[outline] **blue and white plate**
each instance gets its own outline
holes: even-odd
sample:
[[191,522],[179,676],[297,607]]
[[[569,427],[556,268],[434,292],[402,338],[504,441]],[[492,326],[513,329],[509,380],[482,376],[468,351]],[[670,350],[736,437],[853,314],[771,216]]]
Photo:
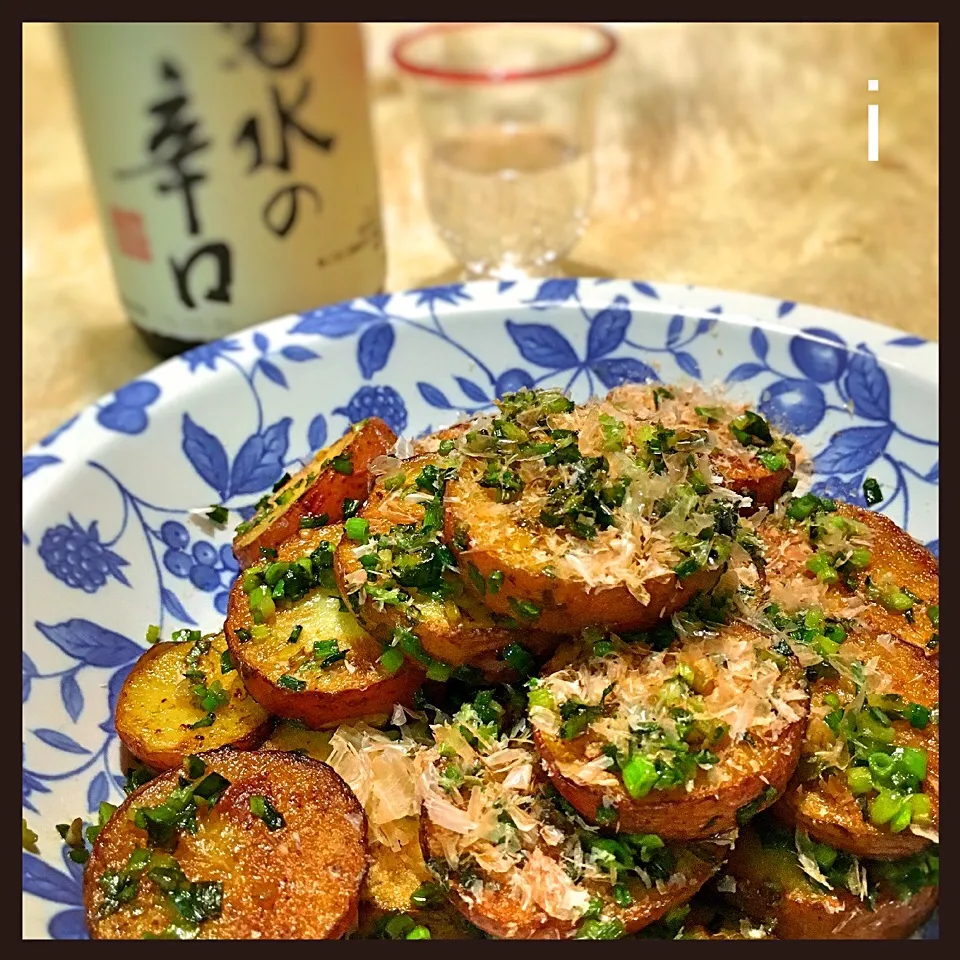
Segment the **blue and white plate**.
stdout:
[[85,938],[80,868],[67,859],[54,825],[82,815],[88,822],[102,800],[119,803],[123,796],[112,710],[123,679],[145,645],[146,625],[159,624],[164,636],[184,626],[218,629],[236,569],[226,532],[217,532],[192,510],[222,503],[246,518],[276,480],[361,417],[379,415],[398,433],[417,434],[487,407],[496,396],[532,385],[560,386],[579,401],[626,381],[696,379],[725,385],[800,438],[815,459],[814,490],[863,504],[862,480],[873,475],[884,490],[883,511],[938,553],[938,345],[860,319],[791,302],[707,289],[611,280],[555,279],[446,286],[357,300],[283,318],[177,357],[84,410],[23,456],[22,804],[29,826],[39,834],[39,856],[23,852],[23,933],[26,938]]

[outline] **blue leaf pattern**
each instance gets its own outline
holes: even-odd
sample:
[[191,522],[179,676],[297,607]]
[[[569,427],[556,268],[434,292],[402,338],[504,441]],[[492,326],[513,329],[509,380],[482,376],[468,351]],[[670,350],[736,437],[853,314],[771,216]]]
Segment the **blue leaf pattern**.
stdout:
[[267,378],[279,386],[286,388],[289,386],[283,373],[275,364],[265,359],[261,359],[258,364],[259,368]]
[[926,542],[926,549],[936,557],[939,559],[939,538]]
[[143,432],[148,424],[148,416],[142,408],[130,406],[118,403],[111,403],[98,411],[97,420],[100,425],[107,429],[129,435],[137,435]]
[[617,349],[623,342],[632,317],[630,310],[625,307],[626,299],[622,297],[616,297],[612,306],[598,313],[592,320],[588,336],[587,352],[588,360],[595,360],[607,355]]
[[778,317],[781,318],[787,315],[795,309],[796,303],[792,301],[783,301],[780,305],[777,312]]
[[56,428],[39,441],[39,446],[44,448],[50,445],[59,437],[70,429],[77,421],[81,415],[77,414],[72,417]]
[[88,788],[87,797],[87,811],[92,813],[98,811],[100,803],[105,801],[109,798],[110,790],[109,781],[105,772],[101,771],[93,778]]
[[357,354],[359,366],[365,379],[369,379],[376,373],[385,367],[389,359],[395,340],[395,333],[391,324],[384,322],[368,327],[363,333],[358,341]]
[[49,746],[61,751],[73,754],[89,754],[91,751],[83,747],[70,737],[62,732],[51,729],[43,728],[38,728],[33,731],[36,737]]
[[925,345],[928,341],[922,338],[914,336],[905,336],[893,339],[887,342],[887,345],[903,347],[913,347]]
[[251,494],[260,492],[271,486],[283,474],[283,465],[287,452],[289,440],[289,429],[293,419],[289,417],[285,417],[262,432],[254,434],[245,441],[237,455],[232,468],[230,478],[230,489],[232,494]]
[[859,352],[853,354],[849,359],[846,386],[854,405],[856,413],[868,419],[879,420],[888,420],[890,410],[889,382],[886,374],[882,369],[873,355],[862,348]]
[[655,299],[660,299],[654,287],[647,283],[641,282],[633,282],[632,285],[637,292],[645,296]]
[[83,907],[81,886],[70,877],[56,870],[34,855],[22,852],[22,886],[24,891],[46,900],[71,906]]
[[827,447],[816,456],[815,465],[818,472],[848,474],[863,470],[871,464],[882,454],[893,431],[892,425],[872,427],[855,427],[842,430],[832,436]]
[[418,390],[425,401],[432,406],[441,409],[453,409],[451,405],[444,394],[437,388],[425,382],[419,381],[417,385]]
[[124,636],[87,620],[75,618],[56,625],[47,625],[37,621],[36,627],[44,637],[69,656],[85,664],[98,667],[113,667],[135,661],[143,651],[140,647]]
[[654,382],[660,380],[655,371],[648,365],[638,360],[631,358],[614,358],[601,360],[591,366],[592,371],[608,389],[630,382]]
[[455,378],[462,391],[468,398],[477,403],[485,404],[490,402],[484,390],[472,381],[464,377],[458,376]]
[[311,421],[308,430],[308,444],[312,452],[325,448],[328,433],[326,420],[323,414],[317,414]]
[[536,300],[540,302],[552,302],[557,303],[564,302],[577,292],[577,279],[548,279],[540,286],[536,294]]
[[673,346],[680,338],[682,334],[684,325],[684,317],[680,315],[674,315],[670,321],[667,330],[667,337],[666,342],[668,346]]
[[24,479],[43,467],[61,462],[59,457],[52,455],[29,455],[22,458],[22,479]]
[[85,911],[81,909],[70,909],[58,913],[52,917],[49,923],[48,930],[50,937],[56,940],[86,940],[90,939],[86,923]]
[[185,413],[183,417],[182,432],[182,448],[185,455],[200,477],[217,492],[220,499],[227,499],[227,491],[229,480],[229,464],[226,452],[218,439],[198,425]]
[[168,588],[164,587],[161,591],[161,601],[164,608],[173,616],[178,620],[192,626],[196,625],[196,621],[189,615],[174,592]]
[[939,460],[924,477],[925,480],[930,483],[939,484]]
[[75,676],[71,673],[66,673],[61,679],[60,688],[61,698],[65,708],[72,720],[76,722],[82,713],[84,705],[83,695]]
[[699,366],[692,354],[684,351],[674,353],[674,357],[677,363],[684,372],[690,376],[699,379],[701,375]]
[[320,358],[318,354],[308,348],[298,345],[291,345],[281,349],[280,354],[289,361],[298,363]]
[[253,337],[253,341],[255,346],[260,353],[266,353],[269,347],[269,342],[266,336],[261,332],[256,332]]
[[542,367],[556,369],[567,369],[578,365],[579,361],[575,352],[563,334],[552,327],[542,324],[519,324],[507,319],[506,326],[509,334],[523,357],[528,361]]
[[295,334],[318,334],[333,338],[341,338],[355,334],[365,324],[379,320],[379,315],[356,309],[348,304],[338,304],[301,314],[299,319],[289,331]]
[[751,379],[764,371],[764,367],[755,363],[744,363],[737,366],[726,376],[726,383],[733,383],[740,382]]
[[767,356],[769,348],[769,343],[763,331],[760,327],[754,327],[751,332],[750,337],[750,341],[751,347],[755,355],[761,360],[765,360]]

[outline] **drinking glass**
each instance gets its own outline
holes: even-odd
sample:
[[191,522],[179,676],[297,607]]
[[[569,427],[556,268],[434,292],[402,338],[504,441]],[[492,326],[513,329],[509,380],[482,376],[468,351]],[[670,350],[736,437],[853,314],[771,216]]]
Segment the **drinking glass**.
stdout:
[[392,50],[394,60],[416,102],[424,136],[424,187],[429,210],[442,239],[470,277],[512,278],[550,274],[557,260],[571,250],[586,226],[594,185],[594,150],[596,109],[604,68],[618,47],[614,34],[599,25],[564,23],[466,23],[429,25],[399,38]]

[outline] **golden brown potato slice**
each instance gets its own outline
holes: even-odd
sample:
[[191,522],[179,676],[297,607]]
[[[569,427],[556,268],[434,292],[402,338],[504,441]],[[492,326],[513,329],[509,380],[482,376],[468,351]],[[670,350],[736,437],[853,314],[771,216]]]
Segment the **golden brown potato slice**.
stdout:
[[[887,517],[874,511],[843,504],[837,509],[841,516],[857,520],[869,529],[871,542],[871,563],[858,578],[857,593],[871,602],[857,619],[877,634],[890,633],[922,649],[930,656],[939,652],[939,565],[937,559],[924,547]],[[902,611],[890,605],[898,603],[903,604],[911,599],[910,594],[917,599],[908,609]],[[931,619],[930,608],[935,608],[935,620]],[[878,591],[882,600],[871,599]]]
[[[837,697],[840,707],[849,707],[854,694],[849,682],[831,674],[816,681],[812,693],[811,714],[802,749],[804,758],[793,780],[773,809],[778,819],[806,830],[818,841],[863,857],[893,859],[910,855],[931,844],[929,836],[939,830],[939,725],[932,711],[938,701],[938,664],[915,647],[866,629],[853,630],[840,647],[845,657],[860,663],[875,663],[876,677],[870,684],[873,693],[866,706],[885,703],[884,695],[893,694],[900,698],[883,729],[890,730],[890,747],[917,749],[926,752],[926,773],[922,781],[922,792],[929,798],[930,808],[928,818],[894,831],[889,823],[876,827],[849,787],[846,771],[829,767],[817,776],[817,756],[831,755],[837,741],[825,718],[837,709],[824,698]],[[912,703],[930,711],[926,721],[924,711],[911,711],[915,721],[895,715]],[[875,796],[871,790],[859,796],[862,801]]]
[[[665,916],[670,910],[690,899],[714,874],[723,860],[723,847],[708,842],[665,848],[660,858],[670,866],[661,871],[659,882],[648,884],[636,874],[621,879],[631,902],[625,907],[614,901],[610,881],[586,880],[575,883],[561,879],[565,871],[559,860],[560,851],[544,844],[529,852],[513,873],[485,871],[473,864],[464,872],[444,870],[455,907],[475,926],[492,937],[504,939],[565,939],[583,936],[592,939],[614,939],[636,932]],[[425,854],[433,863],[443,863],[444,850],[451,844],[449,832],[425,816],[421,818],[421,842]],[[582,914],[590,899],[604,902],[600,918],[584,920]],[[590,928],[599,933],[598,924],[610,931],[606,936],[587,935]],[[571,909],[563,900],[577,900],[580,912]]]
[[[252,697],[275,716],[298,720],[315,729],[351,720],[389,715],[395,703],[407,703],[424,678],[422,672],[407,662],[392,673],[379,662],[382,646],[357,623],[355,616],[341,602],[333,575],[333,551],[343,527],[339,526],[305,530],[279,546],[276,560],[241,573],[231,591],[225,628],[231,654]],[[251,606],[267,588],[274,593],[277,583],[285,583],[288,597],[259,607],[261,624]],[[267,586],[255,587],[248,595],[244,588],[265,577]]]
[[[935,884],[918,889],[893,882],[888,877],[904,878],[918,873],[912,863],[876,864],[860,863],[852,877],[843,876],[843,870],[849,871],[848,858],[824,848],[815,849],[822,859],[834,858],[832,868],[827,870],[814,859],[814,866],[833,888],[828,889],[802,869],[792,837],[771,832],[763,838],[752,826],[742,830],[726,867],[727,880],[718,881],[718,887],[731,902],[760,921],[774,921],[773,936],[780,939],[899,939],[908,937],[930,916],[937,903],[939,887]],[[856,875],[868,890],[857,887],[861,894],[872,892],[876,899],[872,908],[863,897],[850,892],[847,885]]]
[[272,549],[298,532],[301,527],[301,521],[326,516],[329,523],[343,520],[343,501],[349,499],[364,501],[373,480],[368,467],[374,459],[388,453],[396,442],[396,435],[381,419],[370,418],[352,426],[346,434],[329,447],[318,452],[309,464],[261,501],[254,517],[238,525],[233,545],[235,556],[242,569],[263,560],[262,549]]
[[594,554],[588,562],[601,578],[607,562],[605,551],[545,529],[539,522],[540,505],[532,499],[500,504],[492,491],[481,486],[478,476],[465,467],[457,478],[448,482],[444,505],[444,539],[456,555],[458,564],[469,573],[463,582],[472,589],[483,583],[482,602],[493,611],[542,632],[569,635],[596,624],[623,631],[648,629],[687,604],[697,593],[709,590],[719,580],[720,570],[701,570],[681,580],[671,572],[643,582],[650,598],[644,603],[622,583],[592,586],[566,565],[558,564],[558,557],[573,549]]
[[298,721],[279,720],[268,738],[264,743],[262,749],[286,752],[296,752],[325,763],[330,755],[330,740],[333,730],[311,730]]
[[805,675],[795,658],[773,653],[770,638],[743,624],[734,624],[702,637],[689,636],[662,652],[605,640],[598,656],[592,644],[567,644],[547,663],[528,700],[535,741],[552,784],[586,820],[629,833],[653,833],[670,840],[700,839],[736,828],[738,822],[771,804],[783,791],[799,759],[809,709]]
[[[227,645],[223,633],[202,638],[197,630],[195,640],[157,643],[141,656],[124,682],[117,700],[115,722],[118,736],[136,758],[156,770],[164,770],[179,766],[187,755],[230,745],[238,749],[252,749],[262,743],[270,733],[273,718],[248,693],[227,652]],[[213,697],[205,707],[200,705],[213,687]],[[193,679],[187,679],[185,673],[193,673]]]
[[539,771],[539,759],[528,734],[512,722],[487,691],[462,707],[448,723],[432,726],[436,744],[421,756],[419,786],[422,803],[420,841],[428,868],[450,888],[455,906],[475,925],[493,937],[521,939],[583,937],[613,939],[643,928],[692,896],[717,869],[725,851],[724,841],[674,846],[648,835],[604,837],[583,829],[570,806],[552,788]]
[[[228,748],[203,755],[204,770],[192,779],[191,790],[177,789],[183,770],[171,770],[132,793],[99,833],[84,874],[84,901],[91,934],[95,939],[139,939],[151,937],[194,936],[204,939],[337,939],[355,928],[360,889],[367,869],[366,820],[362,807],[339,776],[327,765],[290,754],[267,751],[236,752]],[[173,802],[189,814],[191,803],[196,807],[194,831],[189,822],[170,836],[140,828],[162,815],[156,808]],[[190,797],[210,795],[214,805]],[[166,852],[150,844],[166,845]]]
[[[344,537],[336,551],[336,575],[342,595],[349,599],[359,621],[382,642],[389,645],[399,627],[413,633],[426,656],[451,667],[476,666],[492,682],[517,680],[517,673],[496,655],[511,645],[520,645],[533,657],[546,657],[556,645],[555,637],[524,627],[510,618],[496,618],[473,593],[465,589],[440,538],[440,528],[422,533],[415,548],[404,552],[400,545],[425,527],[425,480],[418,481],[422,475],[435,477],[449,467],[450,461],[435,453],[400,462],[398,468],[377,479],[370,496],[358,516],[369,524],[369,543],[359,543]],[[447,595],[442,598],[413,584],[423,582],[420,572],[410,575],[403,573],[406,558],[421,562],[418,571],[423,571],[437,553],[447,556],[446,570],[438,563],[428,579]],[[389,559],[365,571],[360,561],[374,551],[372,544],[379,548],[374,555],[382,556],[389,550]],[[441,490],[443,481],[437,479],[430,490]],[[402,601],[390,598],[399,590]]]
[[[766,548],[765,576],[773,599],[786,608],[821,606],[831,615],[853,618],[877,634],[890,634],[923,650],[927,656],[937,657],[939,649],[939,571],[937,559],[892,521],[877,512],[839,503],[834,513],[821,514],[820,529],[830,524],[834,517],[853,522],[856,531],[825,546],[820,533],[816,544],[812,543],[805,524],[785,518],[768,517],[758,532]],[[861,568],[826,573],[825,580],[806,567],[816,553],[841,553],[845,557],[856,547],[869,553],[869,562]]]
[[[710,430],[718,437],[717,447],[709,457],[712,468],[723,479],[723,485],[752,500],[741,512],[749,515],[761,507],[771,507],[783,492],[785,483],[793,476],[796,465],[793,443],[755,413],[750,418],[745,404],[731,402],[712,396],[700,387],[665,388],[657,384],[625,384],[612,390],[608,396],[610,404],[632,414],[640,421],[658,422],[671,429]],[[742,424],[748,431],[735,434],[730,425],[746,415],[749,419]],[[740,439],[751,441],[745,445]]]

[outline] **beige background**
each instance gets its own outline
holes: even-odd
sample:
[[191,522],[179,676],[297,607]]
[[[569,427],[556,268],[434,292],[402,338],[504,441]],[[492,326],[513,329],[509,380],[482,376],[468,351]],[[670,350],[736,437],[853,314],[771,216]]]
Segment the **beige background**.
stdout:
[[[718,286],[798,300],[863,316],[930,338],[937,338],[938,36],[937,24],[658,24],[617,24],[624,44],[610,72],[599,134],[598,187],[591,225],[571,257],[571,272]],[[23,447],[27,447],[86,404],[156,363],[123,316],[109,270],[53,27],[46,23],[23,26]],[[390,68],[388,47],[403,24],[366,24],[389,263],[388,290],[448,281],[456,275],[455,265],[433,231],[422,200],[412,110]],[[866,161],[866,103],[880,103],[880,161]],[[879,79],[879,93],[867,94],[869,78]]]

